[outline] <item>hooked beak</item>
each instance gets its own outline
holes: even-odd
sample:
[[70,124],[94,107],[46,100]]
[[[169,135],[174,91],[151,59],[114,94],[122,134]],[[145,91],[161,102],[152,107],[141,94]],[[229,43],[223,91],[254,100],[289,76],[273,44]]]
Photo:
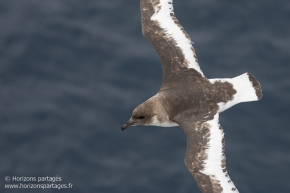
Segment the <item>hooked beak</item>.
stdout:
[[128,127],[135,124],[134,123],[130,118],[130,120],[125,123],[127,124],[124,124],[121,128],[121,130],[124,130]]

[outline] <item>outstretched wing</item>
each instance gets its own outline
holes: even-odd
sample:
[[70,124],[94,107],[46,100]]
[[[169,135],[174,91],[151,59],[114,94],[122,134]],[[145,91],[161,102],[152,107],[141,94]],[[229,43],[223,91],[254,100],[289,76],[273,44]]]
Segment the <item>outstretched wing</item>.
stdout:
[[176,122],[180,125],[186,134],[187,138],[187,148],[186,152],[185,163],[187,167],[190,172],[194,177],[200,189],[204,193],[224,193],[231,192],[238,193],[238,191],[228,175],[226,168],[226,158],[224,152],[225,144],[224,137],[224,133],[222,128],[219,123],[219,115],[215,110],[209,113],[201,114],[196,117],[188,112],[187,111],[188,115],[182,114],[184,115],[175,118]]
[[157,52],[161,58],[163,70],[163,83],[169,78],[172,73],[186,69],[191,68],[193,73],[197,76],[203,77],[204,76],[199,66],[197,58],[190,38],[183,28],[179,23],[174,14],[172,0],[141,0],[142,31],[145,38],[150,42]]

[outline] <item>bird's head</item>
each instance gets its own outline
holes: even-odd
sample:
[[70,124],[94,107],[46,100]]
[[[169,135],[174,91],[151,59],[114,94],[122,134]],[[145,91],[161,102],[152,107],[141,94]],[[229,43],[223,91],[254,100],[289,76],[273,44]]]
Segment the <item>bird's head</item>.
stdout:
[[125,122],[127,123],[123,125],[121,129],[124,130],[128,127],[130,126],[143,125],[151,125],[154,120],[154,118],[156,115],[154,112],[154,106],[153,106],[151,101],[147,100],[149,101],[146,101],[134,109],[131,117],[129,121]]

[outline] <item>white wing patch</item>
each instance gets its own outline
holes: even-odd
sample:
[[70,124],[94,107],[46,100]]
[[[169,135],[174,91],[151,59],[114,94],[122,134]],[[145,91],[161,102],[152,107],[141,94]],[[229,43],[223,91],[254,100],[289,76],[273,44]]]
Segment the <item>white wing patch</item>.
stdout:
[[238,191],[235,186],[233,182],[231,180],[226,170],[226,168],[222,168],[222,161],[226,159],[223,153],[223,142],[222,144],[224,133],[222,129],[220,129],[219,120],[219,113],[217,113],[214,117],[214,119],[207,122],[203,124],[209,124],[210,126],[210,137],[208,145],[208,149],[206,150],[207,158],[204,165],[204,170],[200,171],[202,173],[209,176],[214,179],[219,181],[220,184],[223,189],[223,193],[233,192],[234,193],[238,193]]
[[177,44],[177,45],[181,50],[184,55],[186,62],[187,60],[188,66],[189,68],[193,68],[204,76],[195,57],[194,49],[193,49],[191,40],[186,37],[186,36],[179,26],[175,23],[170,14],[174,14],[172,0],[160,0],[160,4],[157,6],[155,6],[155,13],[152,15],[151,20],[157,21],[160,25],[165,31],[167,36],[174,39]]
[[243,102],[256,101],[258,100],[255,89],[254,90],[253,83],[249,80],[249,76],[248,73],[245,73],[241,75],[233,78],[215,79],[209,79],[209,81],[213,84],[217,81],[224,82],[228,82],[232,84],[234,89],[238,92],[234,95],[234,96],[233,100],[229,101],[226,103],[222,102],[218,103],[219,107],[218,113],[219,111],[219,113],[231,107],[236,104]]

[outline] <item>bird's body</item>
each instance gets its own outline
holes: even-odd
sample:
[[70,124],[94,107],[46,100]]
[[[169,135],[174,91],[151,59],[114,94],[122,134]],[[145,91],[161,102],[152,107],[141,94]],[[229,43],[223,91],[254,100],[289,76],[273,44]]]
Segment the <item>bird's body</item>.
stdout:
[[123,130],[130,126],[139,125],[152,125],[165,127],[180,126],[184,131],[187,137],[187,147],[185,159],[185,163],[203,193],[217,193],[238,192],[238,191],[227,173],[224,150],[224,134],[219,122],[219,113],[238,103],[259,100],[262,96],[262,91],[259,83],[251,74],[245,73],[237,77],[229,79],[207,79],[203,74],[199,66],[195,52],[191,44],[191,40],[174,15],[173,9],[172,0],[141,0],[142,30],[143,34],[156,50],[161,59],[163,70],[163,76],[162,85],[158,93],[146,101],[135,108],[130,119],[122,128]]

